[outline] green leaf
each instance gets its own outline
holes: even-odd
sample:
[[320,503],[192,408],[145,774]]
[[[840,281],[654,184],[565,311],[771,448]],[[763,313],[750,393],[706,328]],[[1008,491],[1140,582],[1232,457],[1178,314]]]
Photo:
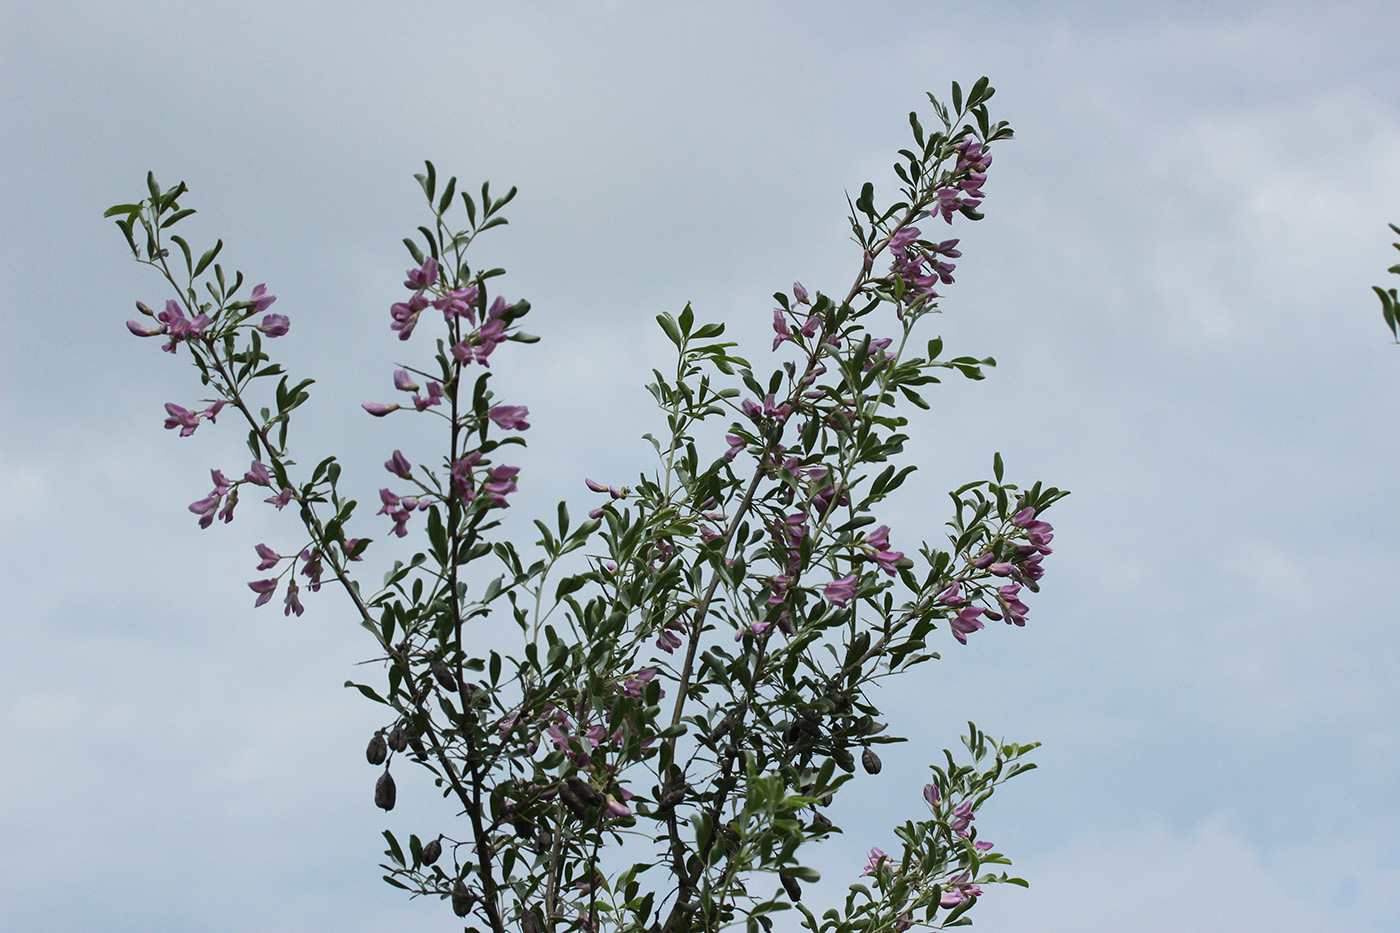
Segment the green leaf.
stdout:
[[994,464],[993,462],[994,475],[998,483],[1002,482],[1004,469],[1001,453],[997,452],[994,455]]
[[675,319],[668,312],[663,312],[657,316],[656,320],[670,340],[679,348],[683,347],[684,341],[679,327]]
[[193,269],[192,276],[200,276],[204,271],[216,257],[222,248],[222,240],[218,239],[216,244],[203,254]]
[[688,302],[680,315],[678,323],[682,334],[689,336],[693,325],[694,317],[691,305]]

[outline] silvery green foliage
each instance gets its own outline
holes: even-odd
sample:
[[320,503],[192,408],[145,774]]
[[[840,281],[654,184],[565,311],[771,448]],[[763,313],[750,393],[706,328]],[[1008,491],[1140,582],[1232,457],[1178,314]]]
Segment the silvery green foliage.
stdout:
[[[881,523],[883,504],[915,468],[893,464],[907,439],[904,406],[929,407],[921,395],[947,371],[978,380],[993,360],[943,356],[942,341],[918,335],[959,255],[957,239],[933,240],[918,226],[978,219],[992,144],[1012,134],[986,114],[992,91],[984,77],[946,106],[930,95],[935,131],[910,114],[913,141],[894,168],[902,184],[894,203],[879,207],[871,183],[850,203],[855,273],[837,292],[794,287],[775,295],[773,365],[765,378],[724,334],[725,324],[700,322],[691,308],[657,317],[676,354],[648,388],[666,416],[667,433],[650,439],[658,459],[635,480],[581,478],[596,497],[587,520],[575,523],[563,502],[529,543],[500,539],[498,517],[517,489],[509,452],[529,427],[527,406],[498,401],[489,386],[491,365],[522,365],[501,347],[534,341],[517,327],[531,307],[496,290],[503,270],[472,267],[470,249],[516,194],[471,196],[428,166],[419,178],[433,219],[405,242],[415,264],[390,312],[392,331],[416,347],[420,362],[392,374],[401,401],[364,403],[371,416],[441,418],[441,448],[389,455],[379,516],[365,519],[341,492],[335,456],[306,471],[292,456],[287,429],[311,382],[291,382],[265,348],[291,327],[262,284],[240,299],[243,275],[225,276],[217,244],[198,256],[171,228],[192,211],[178,205],[186,186],[164,189],[148,177],[149,198],[110,209],[137,259],[158,269],[179,296],[128,329],[190,352],[210,396],[194,408],[168,403],[166,426],[186,436],[230,406],[246,422],[253,463],[239,480],[213,470],[214,491],[189,507],[203,526],[231,518],[240,492],[297,512],[305,533],[295,547],[256,546],[264,578],[248,583],[260,606],[281,592],[286,613],[301,613],[300,590],[335,580],[376,645],[383,680],[353,686],[385,710],[366,757],[377,769],[374,803],[392,810],[405,758],[428,772],[456,815],[403,841],[389,831],[385,880],[490,930],[771,930],[775,913],[821,933],[958,925],[987,884],[1006,880],[1007,859],[978,837],[976,812],[1001,782],[1026,769],[1029,745],[995,743],[969,723],[968,762],[948,751],[895,834],[903,848],[889,856],[877,849],[844,901],[819,915],[802,898],[810,846],[841,830],[826,813],[837,792],[872,793],[882,766],[874,747],[893,741],[869,687],[938,658],[932,638],[966,640],[992,619],[1023,626],[1053,531],[1040,515],[1064,492],[1005,483],[999,454],[991,478],[955,489],[946,543],[913,545],[916,530]],[[422,551],[389,567],[377,589],[361,584],[375,531],[423,535]],[[474,629],[514,624],[519,650],[477,652]],[[404,794],[423,794],[422,782],[403,781]]]

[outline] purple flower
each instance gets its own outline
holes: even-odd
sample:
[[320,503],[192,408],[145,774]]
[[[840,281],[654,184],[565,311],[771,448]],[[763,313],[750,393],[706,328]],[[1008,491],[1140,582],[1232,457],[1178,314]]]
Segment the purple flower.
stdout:
[[950,624],[955,638],[962,644],[967,645],[966,636],[977,630],[984,628],[984,624],[977,618],[985,612],[982,608],[969,606],[959,611]]
[[455,317],[465,317],[469,323],[475,324],[474,308],[479,296],[479,291],[477,285],[471,285],[467,289],[455,290],[432,302],[433,307],[443,312],[445,321],[451,322]]
[[313,592],[318,592],[321,586],[321,577],[323,572],[322,555],[319,549],[305,549],[300,556],[305,561],[301,573],[309,579],[309,589]]
[[280,337],[289,331],[289,320],[286,316],[278,314],[267,314],[257,329],[270,338]]
[[249,298],[252,308],[253,314],[260,314],[266,311],[269,306],[276,301],[276,296],[266,294],[266,288],[265,284],[259,284],[253,288]]
[[397,331],[401,340],[409,339],[422,310],[429,306],[429,302],[420,292],[411,297],[408,303],[401,302],[391,305],[391,330]]
[[244,476],[245,481],[262,486],[271,486],[271,479],[267,467],[259,461],[255,460]]
[[889,247],[893,250],[903,250],[915,242],[919,236],[920,230],[915,227],[903,227],[896,231],[891,237],[889,243]]
[[443,400],[443,393],[441,384],[435,381],[429,380],[428,385],[428,392],[427,399],[414,394],[412,401],[416,410],[422,411],[431,406],[435,406],[441,404]]
[[289,617],[294,614],[298,616],[302,615],[304,609],[298,598],[298,589],[295,581],[289,579],[285,599],[285,606],[284,615]]
[[255,603],[255,608],[259,607],[270,601],[277,587],[277,579],[263,579],[265,580],[252,581],[248,583],[249,588],[259,595]]
[[375,402],[362,403],[362,408],[374,416],[378,417],[382,417],[394,411],[398,410],[401,406],[397,403],[388,404]]
[[204,529],[211,526],[214,520],[216,511],[220,502],[220,495],[212,494],[189,505],[188,510],[193,513],[200,516],[199,526]]
[[415,392],[419,391],[419,386],[405,369],[396,369],[393,374],[393,381],[396,389],[408,392]]
[[745,448],[747,442],[741,437],[729,434],[726,434],[725,439],[729,446],[724,455],[724,459],[732,461],[737,454]]
[[923,794],[924,798],[931,807],[937,808],[941,802],[941,798],[938,789],[934,784],[929,784],[924,787]]
[[[642,697],[645,688],[656,676],[659,671],[655,668],[647,668],[627,677],[620,688],[620,692],[629,697],[638,698]],[[660,695],[664,696],[664,692]]]
[[855,596],[857,575],[852,574],[834,581],[826,586],[823,590],[824,599],[842,608]]
[[476,496],[472,486],[472,470],[482,457],[479,451],[473,451],[453,463],[451,469],[451,486],[453,490],[463,497],[465,501],[470,501]]
[[800,282],[793,282],[793,293],[797,301],[804,304],[809,303],[809,295],[807,291]]
[[482,492],[500,507],[509,507],[505,497],[518,489],[514,478],[519,472],[519,468],[501,465],[492,468],[488,474],[488,481],[482,485]]
[[180,428],[180,437],[186,437],[192,435],[198,426],[199,422],[196,414],[172,403],[166,403],[164,407],[169,416],[163,425],[167,429]]
[[157,325],[148,325],[135,320],[127,320],[126,325],[131,333],[139,337],[148,337],[160,335],[163,332],[161,327]]
[[407,270],[407,279],[404,283],[405,287],[412,290],[419,290],[427,288],[435,284],[438,278],[438,262],[431,256],[427,256],[420,268]]
[[528,415],[528,408],[524,406],[501,405],[492,407],[488,413],[490,418],[503,429],[522,431],[528,429],[530,425],[525,420]]
[[971,823],[975,818],[972,801],[966,800],[954,807],[953,814],[954,818],[950,824],[950,828],[959,835],[965,836]]
[[890,862],[890,857],[877,847],[873,847],[870,851],[869,859],[866,868],[861,872],[862,876],[873,876],[877,874],[878,869],[881,864]]
[[783,342],[793,339],[790,331],[785,313],[781,308],[775,308],[773,326],[776,335],[773,341],[772,348],[775,352]]
[[965,872],[952,879],[945,888],[940,900],[940,906],[946,908],[954,907],[961,903],[968,897],[981,895],[982,891],[979,885],[969,883],[970,875]]
[[950,586],[936,597],[936,600],[950,606],[955,606],[960,605],[966,602],[966,598],[961,595],[961,581],[954,581]]
[[402,478],[407,479],[411,478],[411,465],[398,449],[396,449],[390,459],[385,462],[385,468],[390,472]]
[[264,501],[270,504],[274,504],[279,511],[291,501],[294,495],[294,490],[289,487],[284,487],[278,495],[269,498]]
[[280,557],[268,546],[264,544],[258,544],[255,549],[261,559],[257,569],[263,571],[275,567],[280,561]]

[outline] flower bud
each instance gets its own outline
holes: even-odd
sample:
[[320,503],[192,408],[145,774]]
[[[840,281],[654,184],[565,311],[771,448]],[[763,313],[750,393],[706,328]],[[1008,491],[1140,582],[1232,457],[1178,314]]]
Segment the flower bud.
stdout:
[[387,756],[387,744],[382,732],[377,732],[370,741],[366,751],[366,757],[369,764],[373,765],[378,765],[383,764]]
[[421,853],[421,859],[424,865],[431,865],[435,863],[442,854],[442,847],[440,839],[433,839],[423,846]]
[[396,787],[391,775],[387,769],[377,781],[375,789],[375,805],[386,811],[392,810],[396,800]]
[[879,773],[882,769],[882,764],[877,754],[868,747],[864,749],[861,759],[863,767],[868,774],[874,775]]
[[475,898],[460,878],[453,887],[451,895],[452,906],[454,914],[459,917],[465,917],[469,914]]

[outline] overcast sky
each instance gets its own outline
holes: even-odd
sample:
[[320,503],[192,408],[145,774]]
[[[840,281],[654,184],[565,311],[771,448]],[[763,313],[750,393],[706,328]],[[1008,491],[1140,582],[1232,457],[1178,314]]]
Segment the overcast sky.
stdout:
[[296,621],[250,604],[256,542],[291,536],[290,518],[245,503],[235,523],[202,532],[184,506],[208,492],[208,468],[246,469],[240,432],[217,425],[183,441],[161,428],[163,403],[201,397],[192,369],[125,331],[134,303],[170,297],[130,255],[103,208],[143,197],[145,172],[190,185],[187,237],[226,241],[222,261],[269,285],[293,328],[275,349],[319,384],[299,422],[305,451],[340,450],[371,497],[409,419],[370,420],[358,403],[386,396],[403,349],[387,327],[408,260],[399,241],[426,217],[413,175],[426,157],[467,182],[520,187],[508,229],[481,248],[511,273],[500,288],[532,302],[537,347],[508,347],[495,386],[533,414],[513,520],[589,499],[582,476],[624,483],[651,464],[640,434],[658,423],[641,385],[669,357],[652,317],[690,302],[765,356],[774,290],[845,288],[860,260],[847,240],[844,191],[893,189],[889,166],[925,93],[991,76],[993,118],[1011,121],[1018,139],[996,146],[983,223],[957,225],[965,257],[931,330],[954,352],[998,358],[987,382],[943,385],[911,423],[910,460],[923,468],[891,509],[892,536],[936,538],[948,515],[946,489],[985,476],[998,449],[1014,482],[1042,480],[1074,492],[1054,509],[1055,551],[1025,630],[989,629],[884,696],[908,742],[847,797],[848,833],[815,859],[835,890],[855,879],[870,846],[894,846],[887,824],[916,816],[927,767],[970,717],[993,735],[1044,742],[1038,771],[1008,784],[978,820],[1032,887],[992,889],[971,916],[990,931],[1390,931],[1400,910],[1400,633],[1396,626],[1400,361],[1370,289],[1396,260],[1386,222],[1400,220],[1400,10],[1392,3],[310,3],[0,3],[0,744],[0,929],[62,931],[457,930],[441,904],[410,901],[379,881],[380,830],[435,832],[433,788],[405,773],[394,813],[375,810],[363,750],[378,710],[341,685],[373,648],[329,589]]

